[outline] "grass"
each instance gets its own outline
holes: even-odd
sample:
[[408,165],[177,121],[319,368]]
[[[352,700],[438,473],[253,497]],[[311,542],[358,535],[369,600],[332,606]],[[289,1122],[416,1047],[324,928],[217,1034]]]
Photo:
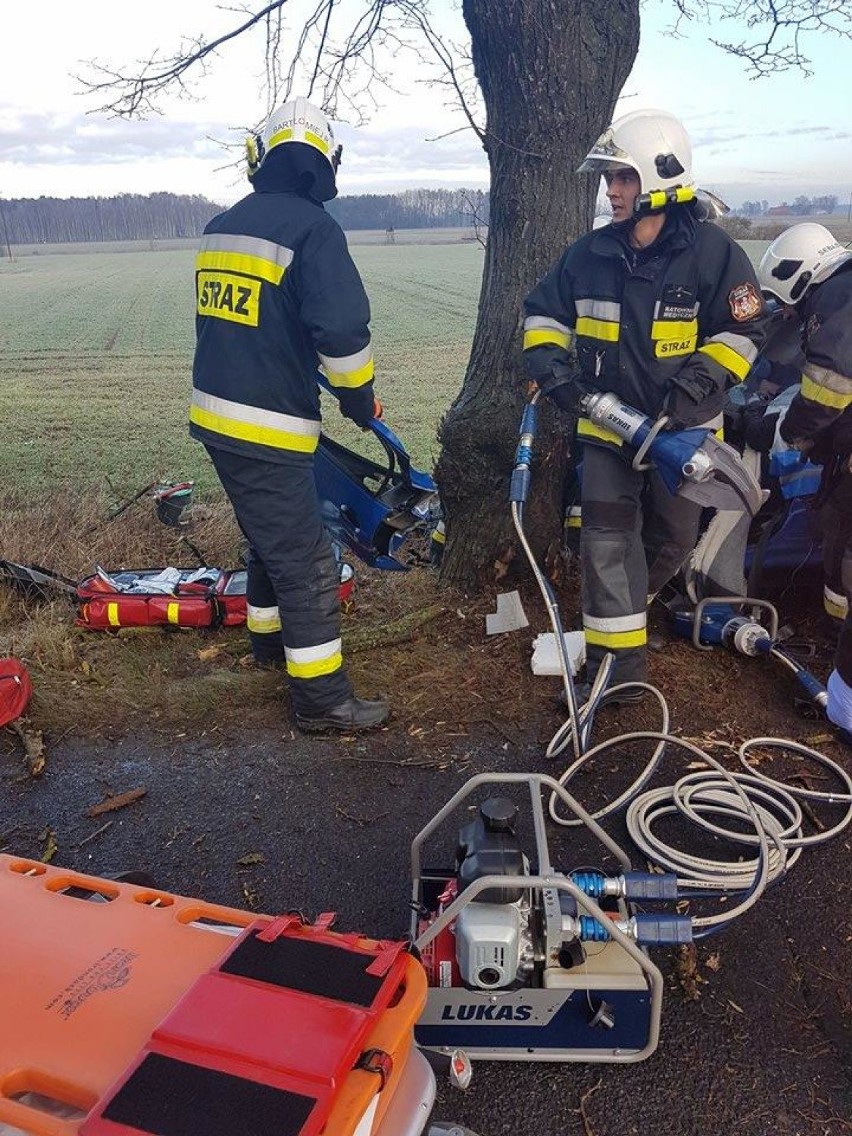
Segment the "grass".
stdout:
[[[75,257],[52,251],[0,263],[0,297],[4,318],[0,332],[0,385],[4,407],[0,461],[0,481],[26,495],[69,483],[85,486],[111,485],[119,497],[152,480],[193,478],[202,493],[216,494],[217,482],[202,449],[188,438],[186,427],[194,334],[193,255],[192,249],[135,250],[107,254],[83,252]],[[462,242],[444,245],[363,245],[353,250],[371,297],[378,386],[390,423],[405,439],[416,462],[430,468],[435,454],[435,431],[441,415],[460,388],[474,327],[482,262],[480,245]],[[331,431],[342,440],[358,436],[344,430],[335,406],[326,411]]]
[[[0,431],[0,558],[42,565],[78,581],[102,563],[106,568],[193,565],[195,557],[177,533],[158,523],[148,496],[111,521],[110,509],[153,480],[195,479],[195,512],[190,537],[210,563],[230,567],[237,565],[240,536],[203,448],[188,437],[186,421],[194,340],[193,247],[144,249],[136,246],[110,252],[38,250],[38,254],[0,262],[0,390],[4,409]],[[235,704],[276,719],[282,699],[282,678],[240,664],[249,647],[245,631],[96,633],[74,627],[74,605],[64,598],[38,603],[0,586],[0,654],[14,654],[26,662],[34,678],[33,722],[54,737],[70,729],[79,733],[118,732],[130,725],[179,730],[202,727]],[[460,387],[473,333],[483,256],[481,247],[453,236],[453,244],[364,244],[352,249],[371,296],[378,386],[390,425],[404,438],[417,465],[432,468],[438,420]],[[362,690],[391,689],[395,680],[381,671],[395,656],[370,646],[384,627],[434,604],[433,582],[414,573],[402,581],[358,568],[358,602],[347,622],[347,652],[353,677]],[[325,412],[334,438],[380,456],[375,443],[345,422],[329,399]]]

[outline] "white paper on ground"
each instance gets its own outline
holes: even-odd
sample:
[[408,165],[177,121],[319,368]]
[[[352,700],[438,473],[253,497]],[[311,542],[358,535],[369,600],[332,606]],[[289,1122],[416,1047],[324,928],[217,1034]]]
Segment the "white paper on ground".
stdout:
[[[533,653],[531,661],[532,672],[536,675],[561,675],[561,670],[558,655],[556,638],[554,633],[538,634],[533,642]],[[585,662],[585,645],[584,632],[580,631],[563,632],[563,639],[571,666],[572,676],[576,677]]]
[[497,594],[497,613],[486,613],[486,634],[491,635],[520,629],[530,625],[523,608],[517,591],[506,593]]

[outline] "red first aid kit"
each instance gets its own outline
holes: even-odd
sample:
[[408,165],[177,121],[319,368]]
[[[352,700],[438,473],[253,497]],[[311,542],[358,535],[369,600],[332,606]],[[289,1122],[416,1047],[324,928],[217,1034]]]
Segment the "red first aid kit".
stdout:
[[205,569],[158,569],[107,573],[101,570],[79,582],[76,592],[78,610],[77,625],[97,630],[117,630],[124,627],[171,626],[182,628],[205,628],[242,625],[246,620],[246,570]]
[[13,657],[0,659],[0,726],[4,726],[14,721],[24,713],[32,695],[32,684],[27,670],[19,660]]
[[[77,625],[94,630],[116,630],[129,627],[170,626],[180,628],[213,628],[245,625],[246,619],[246,590],[247,574],[245,569],[227,570],[216,568],[198,569],[165,569],[125,570],[108,573],[101,569],[78,584],[76,590],[78,608]],[[343,562],[340,566],[339,600],[344,604],[351,599],[354,589],[354,573],[350,565]]]

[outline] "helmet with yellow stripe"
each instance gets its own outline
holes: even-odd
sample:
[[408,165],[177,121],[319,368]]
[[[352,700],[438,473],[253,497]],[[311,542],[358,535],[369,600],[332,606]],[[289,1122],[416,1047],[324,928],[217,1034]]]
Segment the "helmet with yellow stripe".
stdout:
[[656,211],[668,205],[685,203],[695,198],[696,190],[692,170],[692,147],[686,130],[677,118],[666,111],[649,109],[633,111],[616,119],[597,140],[580,166],[577,172],[596,172],[602,175],[607,171],[628,167],[638,174],[641,185],[641,195],[636,201],[636,209],[643,212]]
[[283,104],[272,112],[261,134],[250,135],[246,142],[249,178],[254,180],[261,171],[273,165],[282,164],[282,156],[286,155],[289,159],[285,164],[302,179],[312,180],[310,194],[323,202],[336,196],[335,178],[340,159],[341,146],[336,147],[332,126],[325,114],[316,106],[303,97],[298,97]]

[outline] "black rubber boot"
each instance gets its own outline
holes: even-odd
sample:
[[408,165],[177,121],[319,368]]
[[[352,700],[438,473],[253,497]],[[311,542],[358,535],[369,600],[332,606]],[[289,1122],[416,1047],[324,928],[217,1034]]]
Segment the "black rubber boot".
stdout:
[[364,700],[353,696],[332,709],[311,714],[295,713],[296,725],[304,732],[318,732],[335,731],[348,733],[370,730],[383,725],[389,717],[389,705],[383,700]]
[[[598,710],[608,705],[624,705],[641,703],[649,693],[646,689],[606,690],[597,704]],[[577,705],[579,709],[588,701],[593,684],[586,682],[574,682],[574,688]],[[567,707],[567,699],[564,689],[557,695],[560,706]]]

